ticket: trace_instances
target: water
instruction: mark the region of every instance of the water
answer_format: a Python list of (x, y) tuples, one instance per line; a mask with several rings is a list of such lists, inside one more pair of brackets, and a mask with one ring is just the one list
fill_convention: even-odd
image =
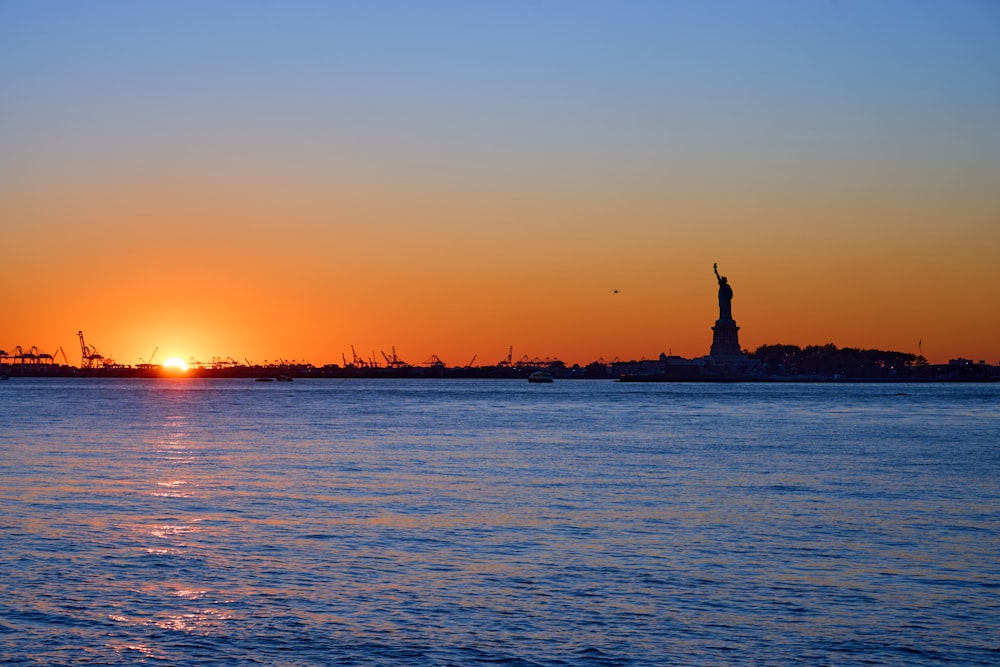
[(8, 664), (293, 665), (992, 665), (1000, 663), (1000, 389), (995, 385), (750, 385), (628, 384), (604, 382), (321, 380), (270, 384), (220, 380), (16, 379), (0, 384), (0, 659)]

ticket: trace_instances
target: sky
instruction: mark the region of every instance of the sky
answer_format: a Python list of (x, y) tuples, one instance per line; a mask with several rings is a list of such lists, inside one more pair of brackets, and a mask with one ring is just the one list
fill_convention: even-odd
[(557, 358), (568, 363), (708, 354), (718, 307), (714, 262), (734, 288), (733, 310), (743, 347), (826, 344), (922, 353), (934, 364), (960, 357), (1000, 364), (1000, 7), (996, 0), (720, 0), (244, 1), (0, 0), (0, 350), (35, 346), (80, 364), (79, 329), (99, 352), (127, 365), (168, 358), (326, 364), (388, 352), (416, 365), (435, 355), (450, 365), (490, 365), (506, 357)]

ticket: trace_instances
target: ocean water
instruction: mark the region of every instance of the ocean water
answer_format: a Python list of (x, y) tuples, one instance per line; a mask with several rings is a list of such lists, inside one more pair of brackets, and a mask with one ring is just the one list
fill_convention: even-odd
[(20, 665), (1000, 665), (1000, 385), (891, 384), (627, 384), (603, 381), (568, 381), (539, 386), (512, 380), (307, 380), (264, 384), (241, 380), (14, 379), (0, 384), (0, 663)]

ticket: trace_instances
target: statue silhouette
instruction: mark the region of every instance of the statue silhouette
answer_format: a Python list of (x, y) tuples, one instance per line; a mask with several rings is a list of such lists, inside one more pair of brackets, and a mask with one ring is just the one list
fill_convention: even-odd
[(733, 291), (725, 276), (720, 276), (718, 272), (717, 263), (712, 265), (717, 278), (719, 287), (718, 296), (720, 313), (719, 318), (720, 321), (732, 321), (732, 305)]

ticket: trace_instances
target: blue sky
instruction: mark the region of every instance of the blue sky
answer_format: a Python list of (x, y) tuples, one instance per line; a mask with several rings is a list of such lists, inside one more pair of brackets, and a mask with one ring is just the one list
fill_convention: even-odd
[(646, 146), (659, 155), (660, 141), (685, 153), (750, 153), (747, 159), (819, 149), (834, 156), (879, 145), (902, 157), (916, 150), (957, 153), (959, 159), (982, 159), (1000, 145), (994, 119), (1000, 111), (1000, 5), (992, 2), (377, 2), (355, 3), (315, 2), (42, 2), (5, 2), (0, 9), (0, 83), (4, 91), (5, 140), (19, 153), (31, 153), (38, 137), (56, 137), (82, 127), (96, 140), (114, 134), (111, 148), (143, 152), (183, 131), (209, 142), (252, 135), (292, 150), (307, 144), (359, 143), (367, 148), (391, 141), (396, 151), (425, 153), (429, 142), (455, 151), (502, 150), (494, 145), (524, 145), (524, 151), (560, 151), (632, 160)]

